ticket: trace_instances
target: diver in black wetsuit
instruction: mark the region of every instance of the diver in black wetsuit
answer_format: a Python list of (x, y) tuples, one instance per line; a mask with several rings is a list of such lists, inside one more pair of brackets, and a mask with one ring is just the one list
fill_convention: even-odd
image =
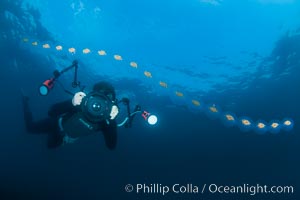
[(23, 96), (23, 103), (25, 124), (28, 132), (36, 134), (48, 134), (48, 148), (55, 148), (67, 143), (72, 143), (80, 137), (86, 135), (101, 131), (103, 133), (106, 145), (110, 150), (115, 149), (117, 141), (117, 125), (115, 118), (118, 114), (118, 108), (116, 104), (116, 95), (113, 86), (106, 82), (100, 82), (94, 85), (92, 94), (87, 94), (80, 92), (76, 93), (73, 98), (72, 101), (70, 100), (55, 104), (51, 107), (48, 113), (48, 118), (34, 122), (31, 111), (29, 110), (28, 97)]

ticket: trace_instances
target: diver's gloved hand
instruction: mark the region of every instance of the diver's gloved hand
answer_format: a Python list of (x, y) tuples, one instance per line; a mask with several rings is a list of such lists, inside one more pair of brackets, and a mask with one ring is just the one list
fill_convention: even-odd
[(79, 92), (75, 93), (75, 94), (72, 100), (72, 102), (73, 106), (77, 106), (81, 104), (82, 100), (86, 95), (84, 92)]
[(110, 117), (111, 120), (115, 119), (115, 118), (118, 114), (119, 110), (118, 112), (118, 107), (115, 105), (113, 105), (111, 111), (110, 115), (111, 119)]

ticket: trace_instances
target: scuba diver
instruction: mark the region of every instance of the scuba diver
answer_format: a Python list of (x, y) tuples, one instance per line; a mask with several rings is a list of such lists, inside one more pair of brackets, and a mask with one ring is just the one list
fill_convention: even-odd
[[(119, 112), (117, 108), (115, 91), (112, 85), (106, 82), (100, 82), (95, 84), (91, 93), (87, 95), (83, 92), (77, 92), (72, 99), (52, 105), (48, 112), (48, 118), (35, 122), (29, 107), (29, 98), (23, 95), (23, 104), (25, 124), (27, 131), (31, 133), (41, 134), (45, 133), (48, 134), (48, 147), (53, 148), (76, 141), (79, 137), (92, 134), (92, 133), (102, 131), (106, 145), (110, 150), (115, 149), (117, 141), (117, 124), (115, 119)], [(86, 104), (85, 108), (90, 114), (85, 116), (81, 107), (84, 104)], [(99, 113), (99, 117), (95, 115)]]
[[(158, 118), (146, 111), (141, 111), (141, 106), (137, 105), (132, 113), (130, 110), (130, 102), (128, 98), (123, 98), (117, 101), (114, 87), (109, 83), (104, 81), (96, 83), (93, 87), (92, 91), (88, 93), (83, 92), (84, 87), (81, 87), (77, 77), (78, 62), (75, 60), (72, 65), (60, 71), (56, 70), (53, 73), (54, 77), (43, 82), (39, 89), (40, 95), (45, 96), (53, 89), (55, 83), (60, 76), (71, 69), (75, 69), (74, 81), (72, 83), (73, 88), (79, 87), (80, 91), (74, 94), (64, 88), (62, 84), (58, 82), (65, 92), (72, 95), (73, 98), (63, 102), (57, 103), (51, 106), (48, 112), (48, 117), (39, 121), (34, 121), (32, 113), (29, 106), (29, 98), (24, 95), (22, 96), (25, 125), (28, 132), (36, 134), (48, 134), (48, 148), (54, 148), (66, 144), (75, 142), (79, 137), (90, 135), (96, 132), (102, 132), (104, 137), (105, 142), (108, 149), (112, 150), (116, 148), (117, 140), (117, 127), (125, 126), (127, 128), (131, 127), (134, 116), (138, 113), (142, 113), (142, 117), (152, 125), (156, 124)], [(115, 120), (119, 113), (119, 104), (122, 103), (127, 107), (127, 116), (119, 125)]]

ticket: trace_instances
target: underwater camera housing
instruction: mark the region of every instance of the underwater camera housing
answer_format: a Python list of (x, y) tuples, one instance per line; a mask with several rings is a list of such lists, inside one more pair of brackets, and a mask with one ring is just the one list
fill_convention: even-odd
[(92, 122), (95, 123), (105, 120), (110, 118), (110, 114), (113, 104), (111, 100), (106, 95), (101, 92), (92, 92), (88, 94), (82, 99), (81, 108), (82, 112), (87, 119)]

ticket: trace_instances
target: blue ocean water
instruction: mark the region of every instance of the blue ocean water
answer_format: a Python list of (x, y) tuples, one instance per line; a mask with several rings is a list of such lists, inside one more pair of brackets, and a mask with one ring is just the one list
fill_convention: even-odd
[[(2, 92), (1, 107), (2, 138), (0, 142), (1, 157), (0, 184), (0, 199), (250, 199), (296, 199), (299, 182), (299, 107), (300, 21), (300, 2), (291, 0), (248, 0), (238, 2), (233, 0), (151, 1), (118, 0), (104, 1), (70, 0), (63, 1), (13, 0), (2, 0), (0, 4), (1, 67), (0, 80)], [(46, 79), (51, 77), (54, 69), (61, 70), (71, 64), (75, 58), (79, 61), (79, 80), (90, 89), (95, 82), (102, 80), (111, 82), (116, 89), (118, 98), (129, 97), (133, 105), (140, 104), (142, 108), (157, 115), (159, 120), (157, 125), (151, 127), (140, 117), (136, 117), (132, 129), (118, 128), (118, 148), (113, 151), (107, 150), (101, 133), (80, 139), (77, 143), (54, 149), (47, 149), (45, 135), (29, 135), (25, 130), (21, 100), (21, 88), (30, 98), (30, 103), (35, 119), (45, 118), (50, 105), (71, 98), (57, 85), (47, 97), (38, 95), (38, 87)], [(294, 185), (295, 194), (259, 194), (253, 197), (248, 194), (169, 194), (165, 195), (155, 194), (127, 193), (124, 189), (127, 184), (152, 184), (172, 185), (177, 183), (183, 185), (191, 184), (198, 185), (208, 184), (231, 185)], [(254, 130), (258, 122), (263, 122), (270, 129), (271, 123), (276, 122), (281, 130), (286, 118), (295, 124), (292, 130), (267, 131), (263, 133)], [(66, 87), (75, 92), (70, 85), (74, 75), (69, 71), (59, 79)], [(232, 124), (223, 118), (226, 112), (238, 120)], [(250, 130), (239, 122), (244, 119), (251, 121)], [(98, 55), (100, 50), (106, 51), (107, 56)], [(130, 62), (137, 62), (137, 68), (130, 66)], [(210, 107), (217, 108), (218, 112), (211, 112)], [(114, 55), (122, 56), (122, 60), (115, 59)], [(200, 106), (194, 105), (191, 100), (199, 102)], [(120, 111), (123, 116), (126, 110), (122, 107)], [(76, 53), (70, 53), (70, 48), (74, 48)], [(57, 50), (56, 46), (62, 46), (62, 51)], [(88, 49), (90, 53), (84, 53), (83, 49)], [(152, 73), (150, 79), (145, 72)], [(163, 87), (161, 83), (167, 83), (167, 88)]]

